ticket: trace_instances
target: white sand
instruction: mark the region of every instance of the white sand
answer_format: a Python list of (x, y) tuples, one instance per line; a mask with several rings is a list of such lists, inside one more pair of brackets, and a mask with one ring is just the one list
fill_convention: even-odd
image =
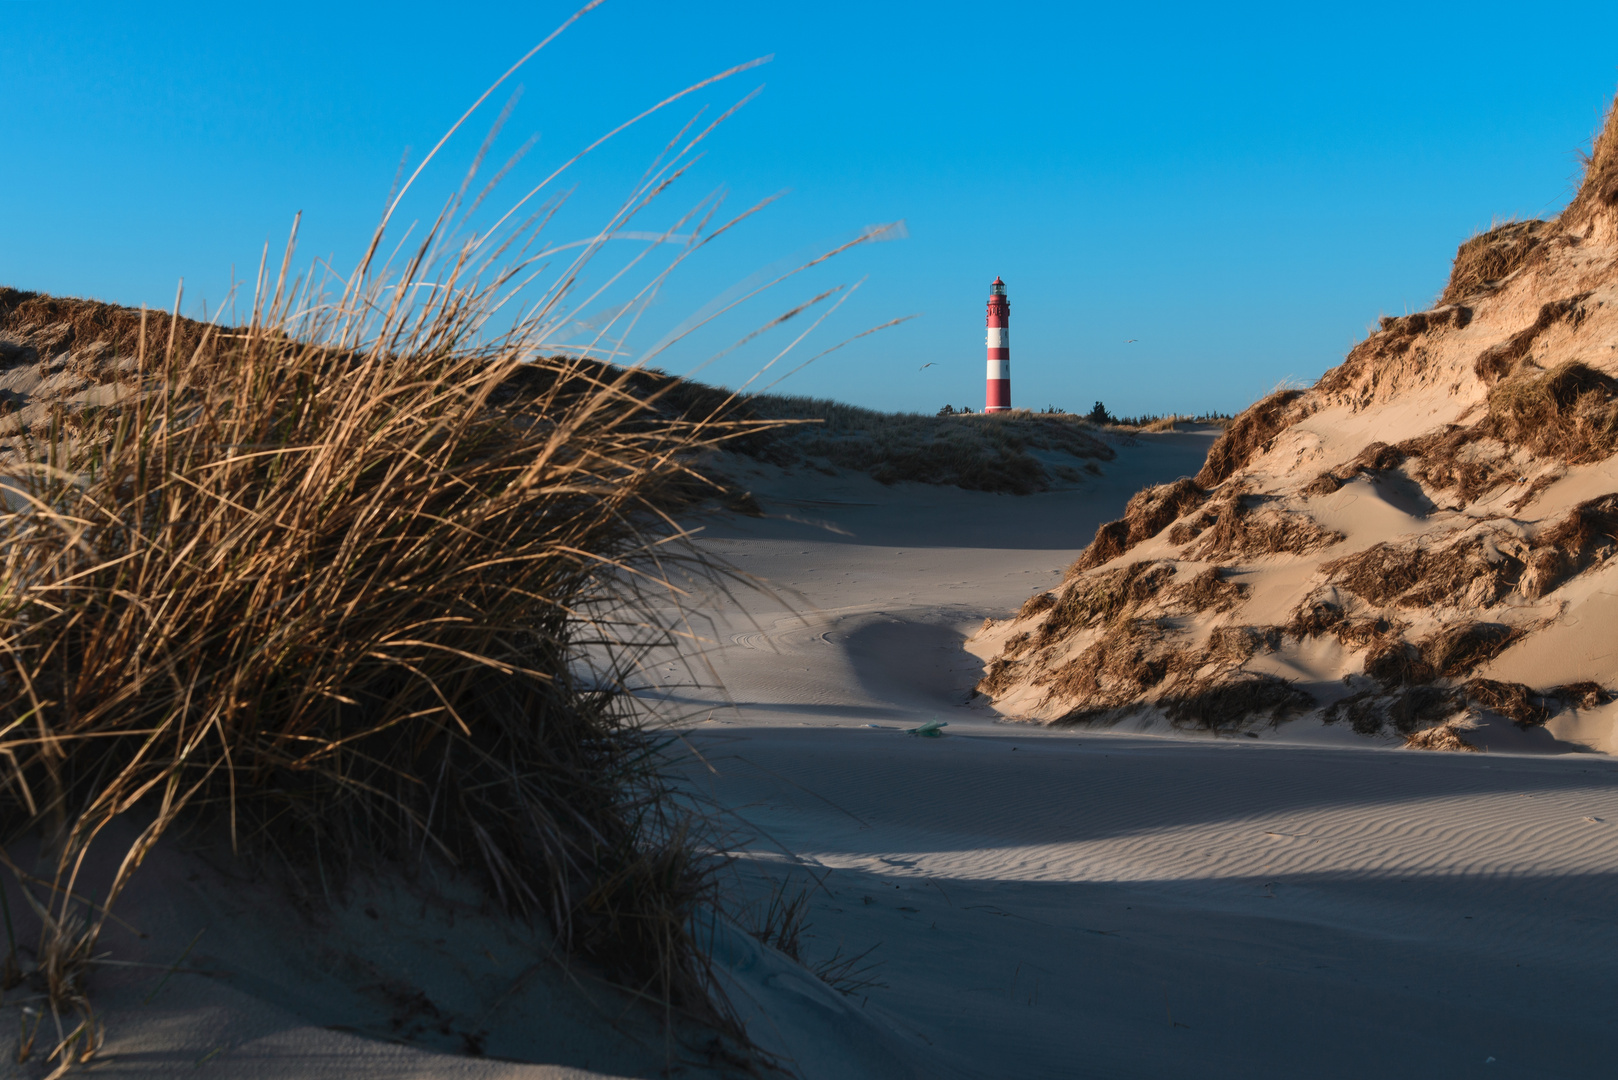
[[(808, 476), (755, 476), (766, 510), (834, 522), (846, 536), (783, 520), (736, 520), (717, 527), (710, 545), (756, 576), (798, 591), (814, 610), (801, 616), (760, 595), (726, 608), (711, 661), (736, 704), (674, 684), (663, 692), (691, 709), (713, 709), (692, 734), (694, 783), (746, 823), (743, 886), (762, 898), (776, 881), (819, 882), (810, 903), (807, 962), (875, 947), (877, 986), (852, 998), (869, 1017), (968, 1076), (1600, 1076), (1618, 1068), (1618, 1026), (1611, 1021), (1618, 933), (1611, 902), (1618, 871), (1618, 764), (1598, 753), (1440, 755), (1388, 749), (1316, 722), (1257, 740), (1064, 731), (1001, 722), (981, 699), (965, 703), (981, 665), (961, 647), (985, 616), (1003, 618), (1033, 591), (1056, 583), (1063, 567), (1139, 485), (1194, 472), (1207, 440), (1187, 435), (1144, 439), (1090, 489), (1016, 498)], [(937, 718), (950, 724), (943, 739), (910, 738), (898, 730)]]

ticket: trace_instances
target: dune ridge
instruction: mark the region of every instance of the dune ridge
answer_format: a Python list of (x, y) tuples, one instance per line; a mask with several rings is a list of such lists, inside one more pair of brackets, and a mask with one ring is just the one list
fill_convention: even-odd
[(1261, 732), (1304, 717), (1415, 747), (1462, 750), (1481, 747), (1618, 749), (1612, 691), (1618, 684), (1618, 651), (1607, 648), (1618, 622), (1618, 438), (1618, 124), (1609, 110), (1573, 200), (1556, 219), (1508, 222), (1462, 243), (1439, 302), (1429, 311), (1387, 317), (1311, 388), (1278, 390), (1242, 413), (1217, 441), (1198, 475), (1140, 491), (1119, 520), (1103, 525), (1057, 588), (1031, 596), (1014, 618), (988, 622), (970, 645), (987, 663), (978, 688), (1008, 717), (1045, 722)]

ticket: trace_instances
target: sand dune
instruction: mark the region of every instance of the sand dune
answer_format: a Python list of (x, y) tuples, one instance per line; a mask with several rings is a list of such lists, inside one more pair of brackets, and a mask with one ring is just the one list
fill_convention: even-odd
[(1122, 517), (1103, 526), (1063, 579), (975, 638), (971, 647), (989, 664), (980, 688), (1005, 715), (1021, 719), (1148, 729), (1218, 728), (1266, 734), (1280, 725), (1340, 724), (1362, 736), (1448, 749), (1618, 748), (1618, 669), (1606, 644), (1618, 633), (1618, 476), (1618, 200), (1618, 129), (1608, 124), (1573, 203), (1555, 220), (1508, 223), (1461, 245), (1446, 291), (1431, 310), (1387, 318), (1313, 387), (1274, 392), (1234, 420), (1197, 474), (1137, 494)]
[[(973, 1077), (1513, 1075), (1570, 1077), (1603, 1074), (1618, 1049), (1606, 1012), (1618, 926), (1608, 912), (1618, 857), (1618, 765), (1593, 753), (1425, 755), (1378, 747), (1342, 728), (1301, 721), (1257, 739), (1175, 737), (1009, 725), (970, 689), (979, 667), (958, 645), (982, 620), (1021, 603), (1024, 585), (1059, 581), (1064, 551), (1036, 545), (1124, 500), (1128, 486), (1182, 476), (1211, 435), (1141, 437), (1092, 489), (1015, 499), (907, 486), (890, 489), (886, 508), (860, 478), (754, 477), (766, 511), (812, 503), (841, 533), (777, 518), (722, 523), (709, 543), (750, 572), (800, 591), (797, 614), (763, 596), (738, 594), (708, 656), (735, 705), (684, 686), (663, 691), (712, 717), (694, 725), (691, 784), (736, 816), (746, 855), (737, 868), (739, 889), (761, 901), (782, 883), (809, 888), (809, 964), (871, 948), (880, 965), (851, 1001), (916, 1053)], [(901, 730), (935, 718), (949, 723), (940, 739), (911, 738)], [(1029, 546), (990, 548), (982, 537), (998, 528)]]

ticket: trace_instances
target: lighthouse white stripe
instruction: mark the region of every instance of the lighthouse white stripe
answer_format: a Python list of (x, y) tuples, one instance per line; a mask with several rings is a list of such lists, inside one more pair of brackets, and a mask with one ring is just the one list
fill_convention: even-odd
[(986, 368), (988, 380), (1008, 380), (1010, 376), (1010, 359), (988, 359)]
[(1009, 348), (1009, 327), (989, 327), (987, 331), (987, 348)]

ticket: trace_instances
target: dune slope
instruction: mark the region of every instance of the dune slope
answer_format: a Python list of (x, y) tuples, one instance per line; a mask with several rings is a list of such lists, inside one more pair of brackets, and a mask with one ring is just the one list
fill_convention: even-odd
[(1463, 243), (1440, 301), (1432, 310), (1386, 319), (1311, 389), (1275, 392), (1243, 413), (1216, 443), (1200, 473), (1137, 493), (1122, 518), (1102, 526), (1057, 588), (1033, 595), (1013, 618), (986, 625), (971, 646), (988, 663), (980, 687), (1002, 713), (1021, 719), (1259, 732), (1302, 717), (1428, 748), (1618, 748), (1612, 690), (1618, 686), (1618, 564), (1618, 226), (1618, 126), (1608, 116), (1575, 199), (1555, 220), (1511, 222)]

